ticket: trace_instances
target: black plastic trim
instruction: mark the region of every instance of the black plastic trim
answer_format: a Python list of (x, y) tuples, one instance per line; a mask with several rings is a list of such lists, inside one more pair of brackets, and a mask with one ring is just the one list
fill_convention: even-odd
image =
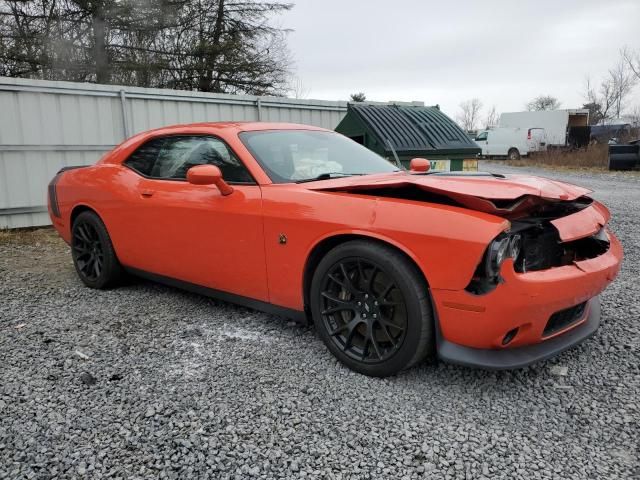
[(57, 194), (56, 185), (60, 175), (56, 175), (49, 184), (48, 187), (49, 204), (50, 204), (52, 214), (59, 219), (61, 216), (61, 212), (60, 212), (57, 198)]
[(194, 293), (243, 306), (248, 308), (291, 319), (299, 323), (305, 324), (309, 323), (305, 312), (276, 305), (251, 298), (223, 291), (160, 275), (131, 267), (122, 267), (128, 272), (134, 275), (173, 287), (179, 288)]
[(556, 312), (549, 318), (542, 335), (543, 338), (552, 336), (558, 332), (566, 329), (584, 318), (584, 313), (588, 302), (583, 302), (579, 304)]
[(57, 173), (53, 178), (48, 185), (48, 192), (49, 202), (51, 209), (51, 213), (57, 218), (61, 218), (61, 213), (59, 209), (58, 199), (57, 194), (57, 185), (63, 173), (67, 171), (81, 168), (85, 168), (87, 166), (66, 166), (59, 169)]
[(501, 370), (522, 368), (536, 362), (545, 360), (555, 356), (592, 336), (597, 330), (600, 324), (601, 311), (599, 295), (588, 300), (588, 316), (585, 322), (562, 334), (537, 344), (520, 347), (500, 349), (478, 349), (457, 344), (448, 341), (443, 338), (440, 331), (436, 329), (437, 354), (440, 359), (446, 362), (470, 367), (474, 367), (489, 370)]
[(86, 168), (90, 166), (88, 165), (80, 165), (76, 166), (69, 166), (63, 167), (58, 171), (58, 175), (64, 172), (76, 169)]
[(61, 215), (59, 208), (57, 194), (57, 184), (63, 172), (59, 171), (53, 178), (48, 185), (48, 191), (49, 203), (52, 215), (60, 219)]

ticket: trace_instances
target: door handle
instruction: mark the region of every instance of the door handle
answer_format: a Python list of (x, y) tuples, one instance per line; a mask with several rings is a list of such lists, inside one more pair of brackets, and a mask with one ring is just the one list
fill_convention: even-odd
[(153, 190), (142, 190), (141, 192), (141, 196), (145, 198), (149, 198), (149, 197), (153, 196), (154, 192)]

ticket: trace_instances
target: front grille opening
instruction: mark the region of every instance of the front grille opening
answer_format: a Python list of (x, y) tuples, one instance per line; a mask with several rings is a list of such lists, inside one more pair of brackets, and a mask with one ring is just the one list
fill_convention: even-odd
[(543, 333), (543, 337), (546, 337), (558, 332), (568, 327), (574, 323), (582, 319), (586, 308), (587, 302), (582, 303), (577, 305), (554, 313), (549, 319)]
[(562, 242), (556, 229), (550, 223), (544, 222), (532, 227), (525, 228), (518, 232), (522, 239), (522, 248), (521, 253), (514, 263), (515, 272), (522, 273), (530, 271), (544, 270), (559, 266), (570, 265), (575, 262), (595, 258), (609, 251), (610, 243), (603, 228), (593, 236), (569, 242)]
[(515, 271), (519, 273), (530, 271), (544, 270), (557, 266), (566, 265), (571, 263), (571, 259), (566, 257), (565, 252), (557, 231), (553, 226), (546, 222), (535, 226), (525, 229), (520, 232), (522, 240), (522, 249), (521, 253), (514, 263)]
[(608, 240), (599, 233), (598, 234), (587, 238), (584, 238), (570, 242), (564, 243), (565, 250), (572, 251), (574, 254), (574, 260), (579, 261), (597, 257), (607, 252), (610, 245)]

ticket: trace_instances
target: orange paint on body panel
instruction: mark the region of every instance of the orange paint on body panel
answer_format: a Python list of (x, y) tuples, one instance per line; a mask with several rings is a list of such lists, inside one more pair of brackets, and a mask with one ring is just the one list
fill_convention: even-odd
[[(521, 218), (532, 205), (585, 198), (589, 190), (555, 181), (522, 176), (500, 178), (436, 175), (400, 172), (356, 176), (303, 183), (274, 183), (240, 138), (242, 132), (266, 130), (300, 130), (325, 131), (319, 128), (293, 124), (228, 122), (173, 126), (145, 132), (128, 139), (92, 166), (64, 172), (56, 179), (58, 217), (50, 210), (55, 228), (68, 243), (73, 214), (84, 208), (95, 210), (106, 226), (119, 260), (125, 266), (298, 311), (305, 310), (305, 277), (309, 259), (324, 243), (339, 237), (365, 237), (394, 246), (412, 260), (427, 281), (442, 335), (447, 341), (473, 348), (504, 349), (542, 342), (544, 326), (553, 313), (597, 296), (618, 274), (623, 250), (615, 237), (608, 231), (611, 245), (607, 252), (595, 258), (541, 271), (517, 273), (511, 260), (504, 262), (500, 271), (502, 280), (493, 291), (480, 295), (469, 293), (467, 288), (489, 245), (498, 236), (511, 228), (508, 219)], [(256, 182), (252, 184), (231, 184), (229, 191), (206, 182), (212, 171), (202, 167), (187, 181), (148, 178), (122, 164), (134, 151), (151, 139), (176, 135), (204, 135), (218, 137), (231, 149)], [(596, 234), (609, 220), (608, 210), (596, 201), (578, 213), (552, 221), (564, 242)], [(507, 348), (500, 345), (505, 333), (517, 327), (521, 330)], [(406, 189), (412, 196), (393, 195), (394, 189)], [(511, 211), (504, 205), (515, 202)]]

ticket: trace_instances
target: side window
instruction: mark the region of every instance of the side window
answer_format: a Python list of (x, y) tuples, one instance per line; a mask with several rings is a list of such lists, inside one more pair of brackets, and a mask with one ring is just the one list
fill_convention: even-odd
[(125, 164), (145, 176), (160, 179), (186, 179), (187, 172), (192, 166), (211, 164), (219, 167), (225, 180), (232, 183), (254, 183), (253, 179), (242, 163), (229, 149), (224, 142), (214, 137), (200, 136), (172, 136), (153, 140), (143, 145), (129, 157)]
[(145, 176), (151, 176), (153, 167), (165, 141), (165, 138), (156, 138), (144, 144), (135, 151), (124, 163), (132, 169)]

